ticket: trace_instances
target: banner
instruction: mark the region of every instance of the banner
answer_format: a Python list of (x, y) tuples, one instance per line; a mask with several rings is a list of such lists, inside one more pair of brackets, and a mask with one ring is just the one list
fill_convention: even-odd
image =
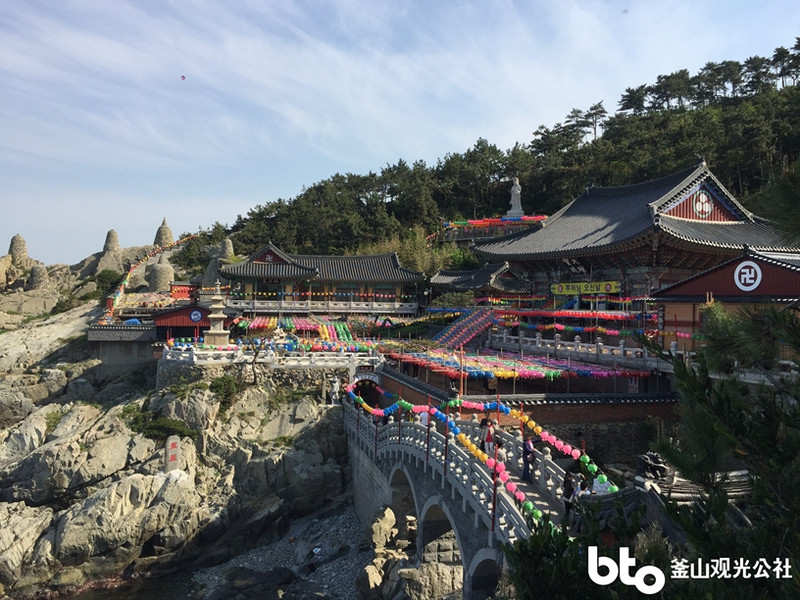
[(579, 282), (557, 283), (551, 284), (550, 288), (551, 294), (560, 295), (593, 294), (618, 293), (621, 289), (621, 281), (601, 281), (599, 282)]

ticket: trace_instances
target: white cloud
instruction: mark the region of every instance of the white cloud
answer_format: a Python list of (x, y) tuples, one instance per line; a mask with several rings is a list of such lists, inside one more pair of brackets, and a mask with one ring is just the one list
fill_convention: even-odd
[[(654, 0), (650, 2), (584, 1), (424, 2), (420, 0), (317, 2), (225, 2), (209, 0), (161, 2), (31, 2), (6, 4), (0, 17), (0, 179), (0, 245), (17, 232), (32, 237), (30, 209), (36, 206), (37, 226), (52, 242), (46, 261), (76, 262), (93, 235), (86, 227), (98, 227), (98, 249), (109, 226), (96, 213), (127, 217), (127, 226), (144, 239), (122, 243), (149, 243), (162, 217), (193, 215), (186, 228), (231, 220), (255, 204), (298, 194), (301, 188), (337, 172), (365, 173), (401, 159), (433, 163), (448, 153), (465, 151), (481, 136), (503, 149), (528, 140), (539, 125), (553, 126), (575, 108), (584, 109), (601, 100), (612, 114), (625, 88), (654, 82), (656, 77), (685, 67), (694, 73), (707, 62), (770, 54), (776, 46), (794, 44), (800, 12), (796, 2)], [(85, 231), (83, 235), (58, 234), (70, 220)]]

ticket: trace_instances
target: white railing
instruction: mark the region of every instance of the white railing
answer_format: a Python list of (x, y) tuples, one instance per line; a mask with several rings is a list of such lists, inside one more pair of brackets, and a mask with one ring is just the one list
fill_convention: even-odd
[(544, 338), (538, 331), (534, 337), (518, 336), (509, 335), (507, 329), (490, 334), (487, 346), (498, 349), (541, 355), (548, 355), (558, 359), (570, 359), (580, 362), (632, 367), (644, 370), (660, 369), (670, 371), (672, 366), (669, 362), (659, 359), (645, 348), (630, 346), (626, 339), (621, 339), (617, 345), (604, 344), (602, 338), (598, 338), (593, 342), (583, 342), (580, 336), (576, 336), (570, 341), (564, 340), (560, 334), (555, 334), (552, 340)]
[[(416, 415), (414, 422), (396, 421), (390, 416), (386, 424), (378, 424), (376, 418), (345, 400), (344, 415), (346, 433), (373, 460), (387, 457), (431, 465), (430, 475), (450, 484), (464, 502), (469, 502), (490, 531), (494, 530), (501, 541), (508, 543), (519, 537), (526, 537), (531, 533), (519, 503), (506, 489), (502, 483), (493, 481), (491, 470), (481, 461), (477, 460), (458, 443), (451, 432), (446, 436), (438, 431), (434, 423), (423, 424)], [(536, 450), (539, 491), (547, 495), (548, 506), (537, 507), (545, 510), (555, 503), (560, 506), (560, 487), (565, 471), (552, 461), (548, 451), (543, 454)], [(522, 469), (522, 439), (506, 432), (498, 432), (498, 437), (503, 440), (508, 453), (506, 465)], [(455, 422), (464, 434), (473, 439), (477, 440), (478, 424), (477, 419), (463, 420), (456, 418)]]
[[(261, 351), (254, 363), (276, 369), (323, 368), (341, 368), (357, 366), (371, 366), (377, 368), (384, 360), (383, 356), (376, 353), (305, 352), (291, 352), (272, 354)], [(240, 347), (230, 350), (221, 350), (201, 349), (193, 347), (185, 348), (174, 348), (164, 347), (162, 354), (162, 359), (175, 362), (204, 365), (219, 364), (253, 363), (255, 354), (252, 350), (246, 350)]]
[(246, 311), (269, 313), (347, 313), (370, 314), (416, 314), (419, 308), (418, 302), (354, 301), (349, 301), (275, 300), (253, 300), (229, 298), (226, 303), (228, 307)]

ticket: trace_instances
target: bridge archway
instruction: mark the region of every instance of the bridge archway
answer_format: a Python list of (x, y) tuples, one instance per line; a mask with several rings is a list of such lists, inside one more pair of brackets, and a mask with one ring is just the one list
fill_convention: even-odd
[(406, 540), (411, 544), (406, 550), (410, 556), (416, 555), (417, 546), (418, 514), (416, 503), (416, 494), (412, 483), (413, 479), (402, 465), (398, 465), (390, 474), (389, 478), (390, 492), (389, 505), (395, 515), (399, 539)]
[(436, 566), (440, 573), (440, 578), (451, 582), (452, 589), (443, 591), (447, 593), (463, 588), (464, 572), (463, 556), (460, 535), (458, 529), (452, 524), (456, 522), (452, 517), (447, 507), (442, 503), (441, 497), (433, 496), (426, 501), (421, 511), (417, 535), (420, 560), (422, 564), (428, 563)]
[(500, 579), (502, 572), (501, 566), (497, 563), (498, 556), (496, 550), (486, 548), (477, 552), (473, 558), (469, 567), (466, 580), (471, 593), (469, 597), (472, 600), (483, 600), (487, 598), (493, 597)]

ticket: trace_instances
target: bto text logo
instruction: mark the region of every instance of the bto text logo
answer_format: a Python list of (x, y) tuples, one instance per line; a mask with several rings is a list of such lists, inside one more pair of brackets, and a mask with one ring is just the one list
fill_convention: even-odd
[[(665, 587), (666, 576), (662, 570), (654, 566), (645, 566), (640, 568), (632, 575), (630, 569), (636, 565), (636, 559), (629, 556), (629, 548), (621, 547), (619, 551), (619, 565), (610, 557), (598, 557), (598, 546), (589, 546), (588, 551), (588, 572), (590, 580), (599, 585), (610, 585), (619, 577), (622, 584), (635, 587), (641, 593), (649, 595), (656, 594)], [(601, 575), (598, 571), (599, 567), (607, 569), (607, 574)], [(655, 580), (650, 583), (646, 582), (645, 578), (649, 575)]]

